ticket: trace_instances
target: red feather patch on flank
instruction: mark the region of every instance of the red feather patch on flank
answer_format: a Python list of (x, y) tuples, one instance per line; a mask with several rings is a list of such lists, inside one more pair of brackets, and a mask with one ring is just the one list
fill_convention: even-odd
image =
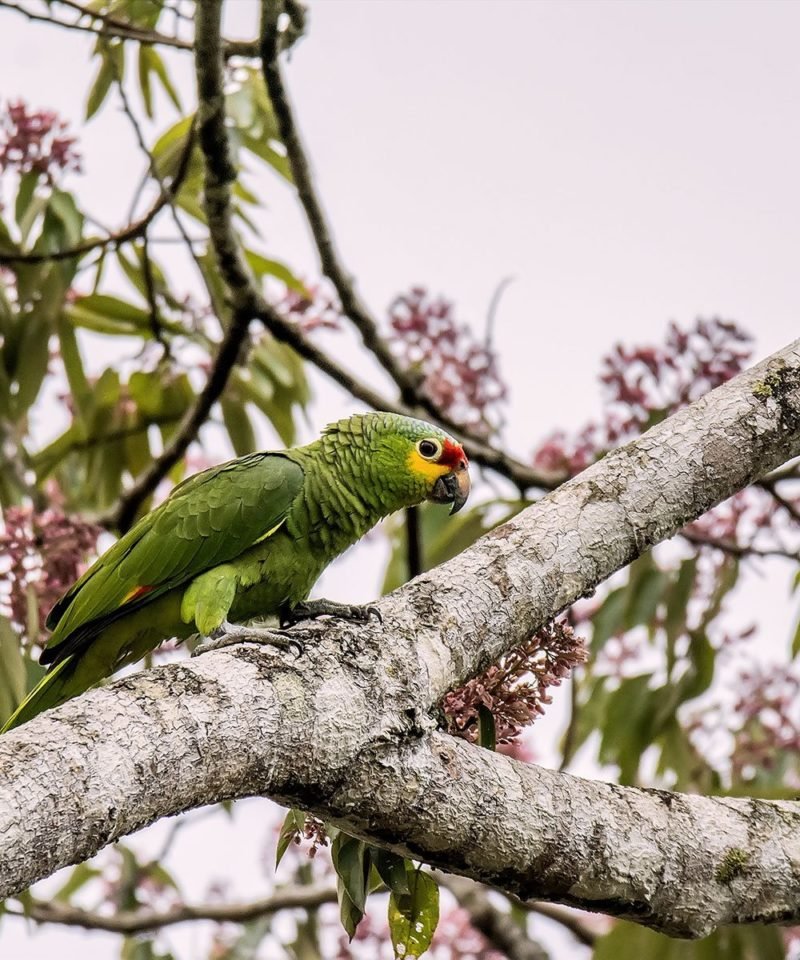
[(122, 605), (135, 600), (155, 589), (154, 586), (141, 585), (134, 588), (125, 596), (121, 602)]
[(438, 462), (453, 469), (457, 467), (463, 462), (464, 466), (468, 466), (468, 460), (461, 444), (448, 439), (444, 441), (442, 453), (439, 458)]

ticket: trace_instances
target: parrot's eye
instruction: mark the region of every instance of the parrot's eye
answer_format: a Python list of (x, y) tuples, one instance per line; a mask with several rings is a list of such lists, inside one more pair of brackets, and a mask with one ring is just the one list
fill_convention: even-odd
[(442, 453), (442, 446), (440, 442), (432, 439), (423, 439), (417, 445), (417, 449), (420, 455), (424, 458), (430, 460), (436, 459)]

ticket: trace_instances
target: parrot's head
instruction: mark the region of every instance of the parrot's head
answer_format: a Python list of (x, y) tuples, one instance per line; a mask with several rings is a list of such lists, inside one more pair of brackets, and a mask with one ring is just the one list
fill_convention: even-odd
[(380, 486), (391, 510), (420, 503), (425, 500), (451, 505), (451, 514), (459, 511), (466, 503), (470, 490), (470, 480), (468, 459), (460, 443), (439, 428), (424, 421), (389, 413), (371, 413), (351, 417), (327, 429), (347, 436), (353, 448), (358, 448), (359, 459), (369, 467), (372, 483)]

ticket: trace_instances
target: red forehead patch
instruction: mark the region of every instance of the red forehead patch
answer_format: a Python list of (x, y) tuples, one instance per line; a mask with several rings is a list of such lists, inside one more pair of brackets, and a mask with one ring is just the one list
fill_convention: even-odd
[(449, 439), (444, 440), (442, 453), (438, 461), (441, 464), (453, 468), (457, 467), (461, 462), (468, 463), (468, 460), (464, 451), (460, 444)]

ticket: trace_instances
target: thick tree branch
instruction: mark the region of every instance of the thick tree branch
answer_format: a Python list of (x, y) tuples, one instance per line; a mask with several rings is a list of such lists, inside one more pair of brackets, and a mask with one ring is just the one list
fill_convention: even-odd
[(0, 898), (14, 893), (59, 867), (86, 858), (109, 842), (164, 816), (228, 798), (262, 794), (326, 817), (357, 835), (528, 899), (551, 900), (632, 919), (676, 935), (704, 935), (722, 923), (800, 921), (800, 804), (691, 796), (596, 783), (517, 762), (438, 732), (431, 712), (444, 692), (493, 661), (616, 570), (718, 502), (800, 452), (800, 341), (661, 423), (478, 541), (473, 547), (381, 601), (383, 625), (316, 624), (298, 630), (306, 645), (301, 657), (264, 648), (238, 647), (122, 679), (48, 712), (0, 739)]

